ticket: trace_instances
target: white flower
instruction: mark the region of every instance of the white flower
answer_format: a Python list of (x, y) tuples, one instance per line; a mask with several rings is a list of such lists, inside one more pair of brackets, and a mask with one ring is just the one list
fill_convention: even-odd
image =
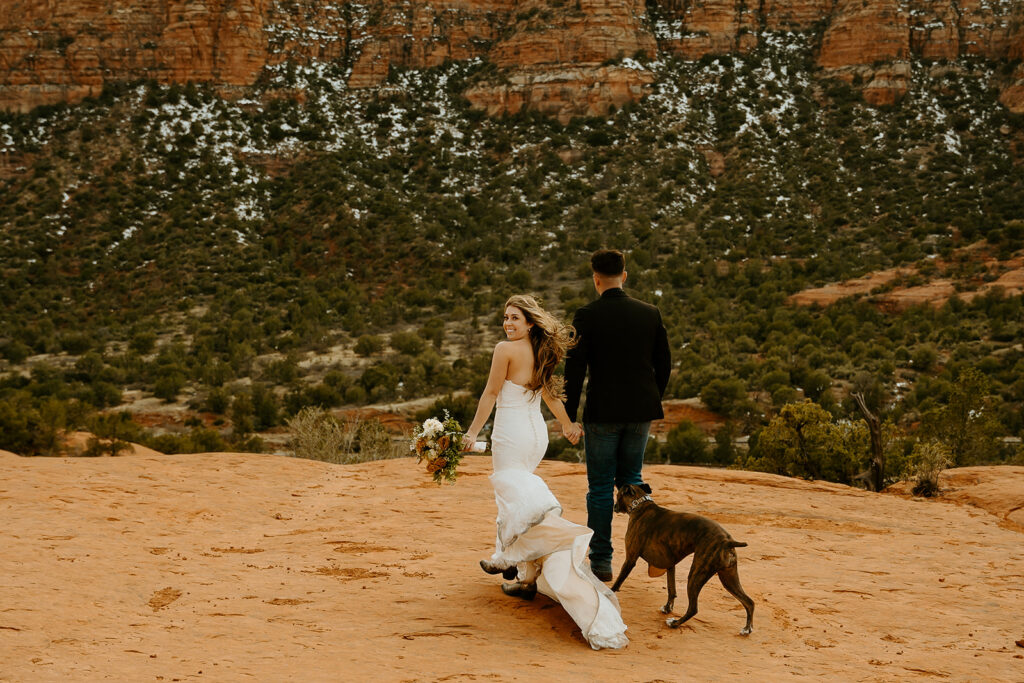
[(439, 435), (443, 432), (443, 426), (441, 422), (435, 418), (429, 418), (423, 423), (422, 430), (423, 435), (429, 438)]

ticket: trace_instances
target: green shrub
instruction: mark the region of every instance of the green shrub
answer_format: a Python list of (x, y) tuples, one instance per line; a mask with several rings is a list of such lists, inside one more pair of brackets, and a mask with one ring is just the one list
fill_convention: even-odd
[(288, 422), (290, 435), (289, 446), (294, 457), (306, 458), (339, 464), (370, 461), (409, 455), (407, 439), (395, 440), (383, 425), (378, 420), (348, 420), (343, 423), (320, 407), (305, 407)]
[(953, 461), (949, 449), (939, 441), (919, 441), (914, 446), (909, 461), (911, 478), (913, 482), (912, 491), (915, 495), (930, 497), (937, 495), (940, 491), (939, 486), (939, 476), (941, 472), (952, 465)]
[(150, 331), (140, 331), (133, 334), (129, 342), (129, 348), (136, 353), (140, 355), (146, 355), (152, 352), (155, 348), (157, 337), (155, 333)]
[(153, 389), (153, 395), (169, 403), (172, 403), (176, 401), (185, 384), (185, 377), (179, 373), (170, 373), (162, 376), (155, 383)]
[(833, 424), (831, 415), (817, 404), (805, 399), (805, 402), (786, 404), (759, 434), (756, 443), (742, 463), (743, 467), (791, 476), (850, 483), (866, 456), (865, 427), (863, 421), (846, 425)]
[(708, 446), (707, 437), (701, 429), (691, 421), (683, 420), (668, 432), (665, 444), (660, 450), (665, 459), (665, 463), (706, 463), (708, 459)]
[(411, 356), (416, 356), (424, 350), (426, 345), (425, 339), (416, 333), (408, 332), (396, 332), (391, 336), (390, 343), (391, 347), (398, 352), (404, 354)]
[(23, 456), (46, 455), (57, 455), (60, 432), (68, 426), (67, 408), (64, 402), (54, 398), (37, 399), (27, 392), (14, 392), (0, 399), (0, 448)]
[[(229, 451), (230, 446), (219, 433), (214, 430), (205, 428), (195, 428), (184, 434), (174, 434), (170, 433), (145, 437), (142, 443), (153, 449), (166, 454), (213, 452)], [(245, 452), (259, 452), (259, 448), (246, 448)]]
[(704, 386), (700, 393), (701, 400), (709, 410), (728, 417), (738, 415), (747, 399), (745, 383), (741, 379), (734, 377), (724, 379), (713, 379)]
[(439, 417), (446, 411), (461, 425), (465, 428), (469, 426), (475, 415), (477, 399), (470, 395), (458, 395), (450, 394), (433, 402), (429, 407), (419, 410), (415, 415), (415, 419), (421, 423), (431, 417)]
[(353, 434), (322, 408), (315, 406), (309, 406), (302, 409), (291, 419), (287, 422), (290, 432), (289, 447), (294, 457), (304, 458), (334, 463), (345, 462), (345, 451), (351, 448)]
[(358, 338), (353, 350), (356, 354), (365, 357), (377, 354), (383, 349), (383, 339), (376, 335), (363, 335)]
[(11, 363), (16, 365), (25, 361), (31, 354), (31, 349), (19, 340), (13, 340), (0, 347), (0, 354)]

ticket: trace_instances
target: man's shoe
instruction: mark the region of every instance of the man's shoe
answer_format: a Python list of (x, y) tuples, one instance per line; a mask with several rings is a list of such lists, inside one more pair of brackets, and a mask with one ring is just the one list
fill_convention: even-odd
[(513, 583), (502, 583), (501, 588), (505, 594), (514, 597), (518, 597), (527, 600), (532, 600), (535, 596), (537, 592), (536, 583), (524, 584), (518, 581)]
[(597, 579), (603, 582), (607, 582), (612, 580), (613, 576), (611, 568), (600, 568), (591, 566), (591, 571)]

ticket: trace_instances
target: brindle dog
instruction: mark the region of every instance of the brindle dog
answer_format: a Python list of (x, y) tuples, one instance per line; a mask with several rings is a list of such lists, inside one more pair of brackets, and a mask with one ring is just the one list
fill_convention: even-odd
[(675, 628), (696, 615), (698, 594), (708, 580), (716, 573), (724, 586), (746, 609), (746, 626), (739, 632), (744, 635), (751, 633), (754, 603), (741, 586), (737, 569), (736, 547), (746, 547), (746, 543), (735, 541), (725, 529), (715, 521), (699, 515), (674, 511), (658, 506), (650, 497), (651, 488), (644, 484), (623, 486), (619, 488), (614, 511), (630, 514), (626, 535), (626, 557), (611, 591), (617, 591), (634, 567), (639, 557), (648, 562), (650, 576), (659, 576), (667, 571), (668, 600), (662, 610), (665, 614), (671, 613), (676, 596), (675, 565), (690, 554), (694, 555), (687, 582), (688, 609), (682, 617), (666, 620), (669, 626)]

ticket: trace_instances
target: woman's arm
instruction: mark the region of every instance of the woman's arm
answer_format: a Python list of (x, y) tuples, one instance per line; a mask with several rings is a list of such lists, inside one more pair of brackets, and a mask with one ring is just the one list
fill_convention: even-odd
[(542, 392), (542, 397), (546, 405), (560, 424), (562, 428), (562, 432), (566, 439), (575, 445), (578, 441), (582, 431), (579, 425), (571, 421), (567, 413), (564, 403), (560, 400), (552, 396), (545, 387)]
[(510, 361), (510, 357), (507, 347), (504, 342), (499, 342), (495, 348), (492, 357), (492, 361), (487, 383), (480, 397), (475, 415), (472, 423), (467, 431), (463, 440), (463, 449), (472, 448), (478, 434), (490, 416), (493, 409), (498, 395), (507, 376)]

